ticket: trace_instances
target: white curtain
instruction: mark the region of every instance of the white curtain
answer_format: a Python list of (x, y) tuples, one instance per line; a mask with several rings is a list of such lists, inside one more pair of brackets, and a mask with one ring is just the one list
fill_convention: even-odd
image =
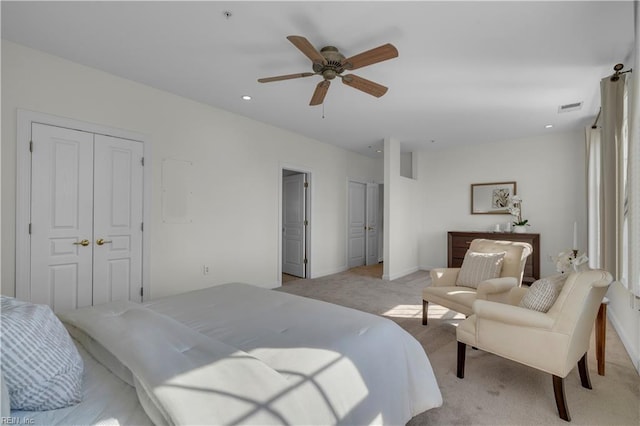
[(601, 80), (602, 122), (601, 134), (596, 131), (587, 131), (588, 200), (589, 248), (590, 266), (602, 268), (612, 273), (615, 279), (628, 286), (627, 268), (628, 262), (628, 223), (627, 182), (628, 122), (628, 95), (627, 74), (622, 74), (617, 82), (607, 77)]
[(595, 269), (599, 269), (603, 268), (603, 246), (604, 242), (602, 234), (602, 223), (604, 203), (603, 197), (602, 180), (603, 167), (602, 162), (601, 128), (586, 128), (586, 159), (587, 183), (588, 193), (587, 200), (588, 208), (587, 212), (588, 236), (587, 252), (589, 257), (589, 266)]

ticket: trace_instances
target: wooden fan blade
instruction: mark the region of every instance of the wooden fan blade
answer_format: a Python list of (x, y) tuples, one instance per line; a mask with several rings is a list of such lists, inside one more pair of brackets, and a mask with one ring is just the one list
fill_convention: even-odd
[(342, 82), (347, 85), (362, 91), (376, 97), (381, 97), (387, 92), (388, 88), (384, 86), (369, 80), (363, 78), (353, 74), (349, 74), (342, 77)]
[(313, 62), (313, 63), (326, 64), (326, 60), (310, 42), (304, 37), (300, 36), (291, 35), (286, 38)]
[(342, 61), (344, 67), (349, 70), (354, 70), (362, 67), (398, 57), (398, 50), (391, 44), (386, 44), (370, 50), (369, 50), (353, 56)]
[(300, 73), (285, 75), (263, 78), (258, 79), (257, 81), (263, 83), (292, 79), (312, 76), (316, 74), (315, 73), (307, 72), (303, 72), (305, 73)]
[(330, 85), (330, 81), (324, 80), (317, 85), (315, 90), (313, 94), (309, 105), (312, 106), (322, 104), (327, 93), (328, 89)]

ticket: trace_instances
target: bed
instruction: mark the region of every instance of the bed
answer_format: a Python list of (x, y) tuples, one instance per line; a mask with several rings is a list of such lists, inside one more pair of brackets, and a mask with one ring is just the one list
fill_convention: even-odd
[(59, 315), (76, 343), (85, 362), (83, 401), (70, 407), (44, 412), (12, 411), (11, 416), (31, 418), (38, 424), (292, 424), (319, 425), (342, 424), (403, 424), (416, 415), (442, 404), (442, 397), (427, 356), (418, 341), (389, 319), (336, 305), (239, 283), (231, 283), (144, 303), (116, 302), (80, 309)]

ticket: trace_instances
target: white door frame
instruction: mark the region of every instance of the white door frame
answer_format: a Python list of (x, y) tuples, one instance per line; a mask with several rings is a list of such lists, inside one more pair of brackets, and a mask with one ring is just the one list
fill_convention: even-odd
[(313, 222), (312, 217), (312, 201), (313, 197), (312, 170), (299, 166), (287, 164), (280, 164), (278, 171), (278, 213), (277, 218), (278, 245), (277, 274), (276, 283), (282, 286), (282, 250), (283, 206), (283, 172), (287, 170), (305, 174), (307, 179), (308, 187), (306, 191), (305, 201), (306, 205), (305, 212), (308, 224), (305, 228), (305, 249), (307, 260), (305, 271), (306, 278), (313, 278), (312, 271), (312, 265), (311, 238)]
[[(29, 231), (31, 204), (31, 158), (30, 147), (32, 123), (38, 123), (78, 130), (142, 142), (144, 147), (144, 153), (145, 163), (143, 179), (143, 220), (145, 227), (143, 234), (142, 277), (142, 286), (146, 293), (142, 300), (150, 295), (150, 255), (149, 251), (151, 215), (151, 149), (150, 138), (146, 135), (134, 132), (39, 112), (17, 109), (17, 132), (16, 149), (17, 153), (16, 176), (16, 222), (15, 251), (16, 255), (15, 274), (15, 297), (28, 301), (30, 297), (30, 255), (31, 251)], [(28, 285), (18, 286), (17, 282), (24, 282)]]

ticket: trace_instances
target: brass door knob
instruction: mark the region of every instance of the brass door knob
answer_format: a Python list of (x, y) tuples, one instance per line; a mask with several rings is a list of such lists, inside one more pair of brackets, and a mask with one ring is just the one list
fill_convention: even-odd
[(73, 244), (75, 245), (88, 246), (90, 243), (90, 241), (86, 239), (84, 239), (78, 242), (74, 242)]
[(112, 243), (112, 241), (110, 240), (105, 240), (101, 238), (97, 240), (96, 239), (96, 244), (100, 246), (101, 246), (107, 243)]

